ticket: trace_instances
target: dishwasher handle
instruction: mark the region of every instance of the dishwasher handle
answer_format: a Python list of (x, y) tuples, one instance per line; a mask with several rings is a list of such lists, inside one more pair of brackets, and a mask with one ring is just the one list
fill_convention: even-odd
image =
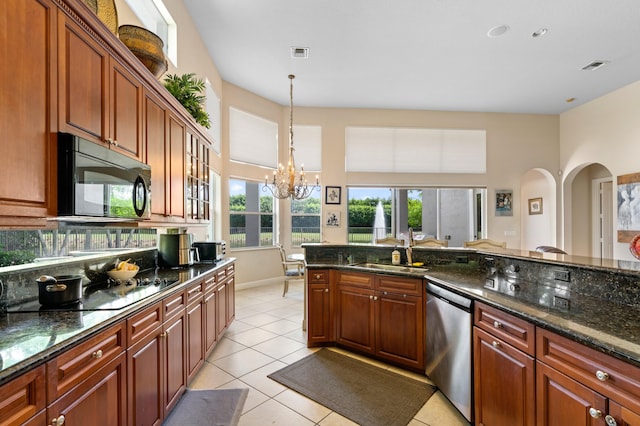
[(463, 296), (448, 290), (433, 283), (428, 281), (426, 284), (426, 292), (430, 295), (437, 298), (466, 312), (470, 313), (472, 309), (472, 300)]

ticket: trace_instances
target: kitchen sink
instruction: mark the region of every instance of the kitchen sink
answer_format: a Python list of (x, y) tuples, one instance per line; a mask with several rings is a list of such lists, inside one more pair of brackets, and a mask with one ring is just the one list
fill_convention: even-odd
[(428, 270), (427, 268), (423, 267), (419, 267), (400, 265), (394, 265), (375, 263), (359, 263), (351, 265), (364, 268), (386, 271), (399, 272), (422, 273)]

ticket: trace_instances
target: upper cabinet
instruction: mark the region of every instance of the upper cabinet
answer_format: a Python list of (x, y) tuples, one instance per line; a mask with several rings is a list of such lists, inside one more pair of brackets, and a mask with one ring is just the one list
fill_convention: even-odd
[(187, 218), (190, 222), (207, 221), (210, 219), (210, 178), (209, 164), (210, 146), (208, 142), (200, 137), (192, 131), (188, 131), (186, 139), (186, 214)]
[[(54, 104), (56, 83), (55, 64), (56, 36), (57, 8), (48, 0), (4, 0), (0, 12), (0, 63), (0, 114), (0, 147), (3, 157), (3, 166), (0, 181), (0, 216), (4, 217), (2, 224), (11, 226), (42, 225), (49, 209), (49, 194), (53, 184), (51, 180), (53, 154), (50, 141), (51, 125), (51, 112), (55, 110)], [(41, 218), (41, 222), (28, 220), (24, 218)]]
[(79, 25), (70, 19), (64, 19), (60, 25), (59, 62), (60, 83), (59, 110), (59, 130), (76, 134), (118, 150), (139, 160), (144, 161), (142, 138), (142, 85), (125, 66), (112, 56), (88, 33)]

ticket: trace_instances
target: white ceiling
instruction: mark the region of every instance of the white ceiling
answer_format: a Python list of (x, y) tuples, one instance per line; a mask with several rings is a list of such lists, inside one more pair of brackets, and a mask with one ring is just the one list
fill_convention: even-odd
[[(223, 79), (282, 105), (289, 104), (289, 74), (294, 74), (294, 106), (375, 108), (558, 114), (640, 79), (640, 0), (205, 0), (184, 0)], [(309, 47), (309, 59), (291, 59), (290, 47)], [(511, 28), (501, 37), (487, 37), (488, 30), (499, 25), (507, 25)], [(595, 71), (582, 71), (582, 67), (595, 60), (610, 62)], [(549, 29), (545, 36), (534, 38), (531, 33), (541, 28)], [(567, 98), (576, 98), (573, 103), (566, 103)]]

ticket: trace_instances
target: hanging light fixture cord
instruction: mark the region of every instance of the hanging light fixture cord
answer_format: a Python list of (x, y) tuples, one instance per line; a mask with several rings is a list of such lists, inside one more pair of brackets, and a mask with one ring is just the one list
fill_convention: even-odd
[(319, 186), (319, 180), (317, 175), (315, 185), (309, 186), (306, 177), (303, 166), (301, 165), (300, 173), (296, 171), (295, 166), (293, 140), (293, 83), (294, 75), (289, 75), (290, 83), (289, 146), (289, 155), (287, 169), (280, 163), (277, 169), (273, 171), (273, 179), (269, 184), (268, 180), (268, 176), (265, 176), (265, 183), (263, 187), (263, 191), (269, 189), (275, 198), (282, 199), (289, 198), (299, 200), (309, 197), (313, 191)]

